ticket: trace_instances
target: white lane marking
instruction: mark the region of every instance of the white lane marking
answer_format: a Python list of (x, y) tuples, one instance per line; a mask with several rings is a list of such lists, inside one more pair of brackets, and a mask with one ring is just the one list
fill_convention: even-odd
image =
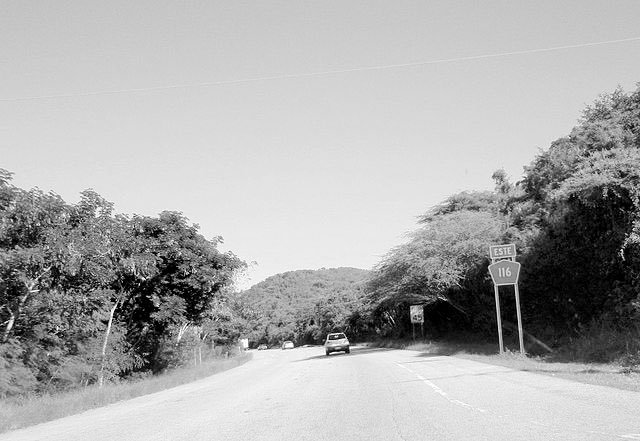
[(475, 407), (469, 404), (451, 397), (443, 390), (435, 384), (429, 380), (400, 363), (396, 362), (397, 365), (403, 368), (411, 373), (417, 377), (420, 380), (427, 385), (437, 393), (450, 402), (467, 408), (481, 412), (486, 412), (486, 410), (481, 408)]
[(622, 438), (629, 439), (636, 439), (640, 440), (640, 434), (627, 434), (625, 435), (618, 435)]

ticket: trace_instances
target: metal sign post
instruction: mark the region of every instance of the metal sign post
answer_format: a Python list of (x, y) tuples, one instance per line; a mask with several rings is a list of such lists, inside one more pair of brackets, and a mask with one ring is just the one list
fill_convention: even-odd
[(514, 286), (515, 292), (515, 296), (517, 316), (519, 339), (520, 350), (521, 354), (525, 354), (524, 348), (523, 337), (523, 331), (521, 315), (520, 303), (518, 286), (517, 283)]
[(501, 355), (504, 351), (503, 339), (502, 330), (501, 315), (500, 308), (499, 293), (498, 286), (494, 284), (494, 290), (496, 306), (497, 322), (498, 329), (499, 347), (499, 352)]
[(523, 333), (520, 304), (518, 285), (519, 274), (521, 265), (515, 261), (516, 249), (514, 244), (508, 244), (504, 245), (490, 246), (490, 256), (492, 260), (492, 264), (488, 267), (494, 286), (499, 341), (500, 353), (504, 353), (499, 295), (499, 286), (506, 285), (513, 285), (515, 290), (515, 296), (517, 315), (519, 339), (520, 350), (521, 354), (525, 354), (523, 338)]

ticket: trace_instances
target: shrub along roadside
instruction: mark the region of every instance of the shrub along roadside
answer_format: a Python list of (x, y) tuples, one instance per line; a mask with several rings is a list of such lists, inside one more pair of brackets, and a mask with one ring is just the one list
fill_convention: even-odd
[(163, 374), (134, 381), (117, 384), (107, 384), (102, 388), (92, 386), (58, 394), (4, 399), (0, 401), (0, 433), (79, 413), (94, 408), (160, 391), (191, 382), (244, 364), (252, 358), (251, 353), (245, 353), (231, 358), (215, 359), (195, 367), (184, 367), (169, 371)]

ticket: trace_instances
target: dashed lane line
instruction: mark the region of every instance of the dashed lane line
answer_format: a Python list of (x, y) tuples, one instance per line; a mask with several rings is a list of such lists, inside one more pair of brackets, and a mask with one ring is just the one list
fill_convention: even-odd
[(396, 362), (397, 365), (408, 371), (421, 381), (428, 386), (438, 394), (450, 402), (454, 404), (474, 410), (482, 413), (487, 412), (486, 410), (478, 407), (473, 406), (457, 399), (453, 398), (446, 392), (438, 386), (426, 378), (400, 363)]
[[(457, 405), (483, 413), (487, 413), (487, 410), (477, 407), (451, 397), (448, 393), (431, 381), (399, 362), (396, 362), (397, 365), (408, 371), (438, 394), (450, 402)], [(640, 440), (640, 433), (620, 434), (616, 435), (611, 433), (595, 431), (585, 431), (585, 433), (610, 436), (611, 438), (616, 437), (624, 439)], [(547, 427), (551, 427), (551, 425), (535, 421), (531, 421), (535, 424)]]

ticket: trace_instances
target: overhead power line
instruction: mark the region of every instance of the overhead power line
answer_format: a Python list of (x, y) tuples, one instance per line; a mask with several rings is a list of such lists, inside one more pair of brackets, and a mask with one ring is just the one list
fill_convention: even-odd
[(403, 63), (369, 66), (363, 66), (350, 68), (320, 71), (305, 73), (285, 74), (218, 81), (157, 86), (110, 90), (95, 91), (66, 94), (57, 94), (9, 98), (0, 98), (0, 102), (23, 101), (80, 97), (159, 91), (165, 90), (219, 86), (256, 82), (314, 77), (357, 72), (392, 69), (449, 63), (469, 61), (503, 57), (548, 52), (605, 45), (640, 41), (640, 37), (629, 38), (576, 44), (496, 53), (461, 57), (438, 59)]

